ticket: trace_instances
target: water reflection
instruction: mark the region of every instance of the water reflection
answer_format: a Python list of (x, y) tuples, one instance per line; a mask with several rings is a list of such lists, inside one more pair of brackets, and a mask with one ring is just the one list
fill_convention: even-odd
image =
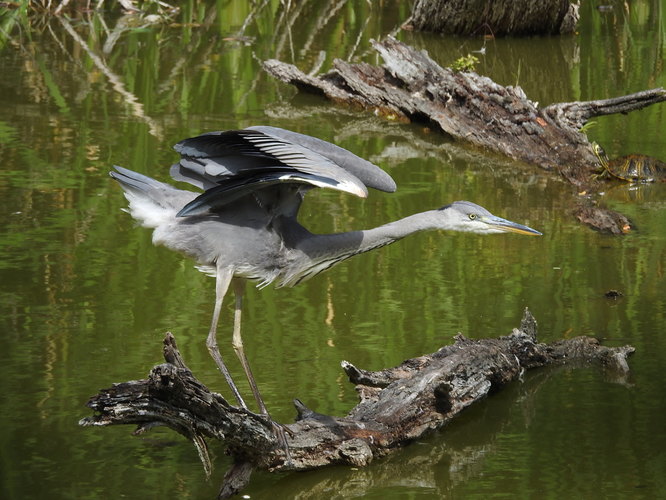
[[(464, 418), (452, 422), (444, 433), (427, 436), (405, 448), (375, 462), (368, 468), (339, 468), (302, 474), (296, 490), (291, 476), (271, 481), (269, 486), (252, 486), (246, 493), (261, 497), (268, 493), (289, 495), (295, 498), (398, 498), (409, 497), (444, 498), (481, 494), (492, 496), (499, 481), (505, 491), (519, 491), (526, 496), (536, 495), (545, 488), (554, 493), (562, 488), (561, 475), (543, 478), (543, 465), (555, 465), (563, 470), (568, 468), (569, 453), (558, 453), (567, 446), (580, 450), (586, 446), (573, 443), (582, 436), (563, 423), (556, 425), (552, 435), (544, 434), (543, 414), (551, 411), (568, 398), (567, 384), (576, 384), (590, 387), (603, 382), (599, 374), (584, 369), (579, 373), (568, 368), (552, 367), (530, 373), (521, 381), (490, 397), (486, 404), (466, 410)], [(595, 496), (594, 485), (580, 485), (578, 493), (584, 497)], [(585, 464), (579, 459), (582, 469), (578, 474), (594, 470), (599, 464)], [(576, 409), (572, 407), (560, 411), (565, 417), (573, 417)], [(619, 485), (619, 491), (633, 492), (633, 486)], [(624, 442), (620, 449), (628, 451)], [(617, 390), (626, 394), (626, 388)]]

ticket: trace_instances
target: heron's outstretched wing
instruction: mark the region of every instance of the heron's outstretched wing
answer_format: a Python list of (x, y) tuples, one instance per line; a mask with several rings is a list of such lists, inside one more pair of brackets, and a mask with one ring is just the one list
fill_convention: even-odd
[(367, 196), (367, 186), (388, 191), (395, 191), (395, 184), (388, 174), (376, 166), (339, 147), (316, 138), (272, 127), (253, 127), (241, 130), (208, 133), (179, 142), (174, 148), (181, 154), (181, 160), (172, 166), (171, 174), (174, 179), (187, 182), (207, 191), (181, 210), (180, 216), (198, 214), (212, 208), (219, 208), (250, 192), (280, 183), (299, 184), (312, 187), (325, 187), (347, 192), (363, 197)]
[(396, 185), (391, 176), (379, 167), (341, 147), (318, 138), (279, 128), (267, 126), (255, 126), (248, 129), (259, 131), (270, 137), (281, 139), (308, 149), (326, 158), (353, 175), (364, 183), (368, 187), (387, 192), (392, 192), (396, 191)]

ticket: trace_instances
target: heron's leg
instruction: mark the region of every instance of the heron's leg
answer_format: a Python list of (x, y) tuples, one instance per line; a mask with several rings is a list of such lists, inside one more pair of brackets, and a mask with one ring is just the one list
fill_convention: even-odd
[(248, 380), (261, 414), (269, 416), (267, 409), (258, 388), (250, 367), (249, 363), (245, 354), (241, 334), (241, 322), (242, 300), (245, 289), (245, 280), (241, 279), (232, 279), (233, 283), (236, 300), (235, 304), (234, 323), (232, 345), (236, 354), (240, 361)]
[(241, 322), (242, 300), (245, 288), (245, 280), (239, 279), (233, 279), (234, 292), (236, 296), (232, 345), (242, 365), (261, 413), (266, 417), (273, 428), (278, 441), (284, 450), (286, 463), (291, 463), (291, 457), (285, 432), (289, 430), (273, 420), (268, 411), (259, 391), (248, 361), (244, 352), (241, 334)]
[(244, 409), (248, 409), (223, 360), (217, 344), (216, 334), (223, 300), (233, 276), (233, 270), (226, 268), (218, 268), (216, 278), (216, 297), (212, 321), (209, 333), (206, 342), (207, 347), (210, 353), (227, 382), (240, 406)]

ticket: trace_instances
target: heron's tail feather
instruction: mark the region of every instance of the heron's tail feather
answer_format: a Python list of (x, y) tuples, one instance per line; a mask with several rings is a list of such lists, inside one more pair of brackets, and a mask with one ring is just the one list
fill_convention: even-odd
[(163, 224), (173, 221), (178, 210), (197, 196), (197, 193), (180, 190), (162, 182), (122, 167), (114, 166), (115, 171), (110, 171), (110, 176), (119, 182), (129, 203), (128, 211), (132, 217), (139, 221), (143, 226), (155, 228)]

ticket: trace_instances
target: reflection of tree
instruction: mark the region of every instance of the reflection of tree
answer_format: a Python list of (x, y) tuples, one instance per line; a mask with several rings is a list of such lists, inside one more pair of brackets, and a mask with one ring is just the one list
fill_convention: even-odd
[[(666, 21), (663, 3), (659, 0), (641, 0), (634, 2), (614, 2), (611, 10), (597, 11), (592, 4), (585, 5), (588, 14), (584, 17), (586, 36), (595, 35), (595, 44), (584, 44), (591, 49), (589, 53), (583, 55), (585, 84), (583, 88), (594, 89), (595, 84), (600, 81), (606, 88), (606, 94), (615, 95), (618, 90), (623, 91), (649, 85), (657, 85), (663, 72), (664, 50), (664, 42), (666, 38)], [(645, 43), (636, 43), (636, 38), (643, 38), (643, 33), (651, 33), (650, 40)], [(605, 79), (598, 79), (599, 74), (607, 75)], [(639, 31), (642, 36), (636, 36)]]
[(131, 110), (131, 114), (148, 125), (150, 133), (160, 140), (162, 139), (162, 132), (155, 120), (145, 114), (143, 106), (135, 95), (126, 89), (125, 85), (119, 76), (114, 73), (105, 63), (85, 42), (76, 32), (65, 18), (60, 17), (59, 19), (63, 27), (69, 34), (72, 38), (87, 54), (96, 67), (105, 75), (115, 91), (119, 94)]
[[(225, 109), (237, 109), (246, 104), (250, 91), (254, 89), (261, 74), (254, 51), (262, 51), (261, 58), (285, 57), (293, 62), (320, 65), (326, 61), (328, 48), (336, 47), (335, 55), (346, 52), (351, 58), (366, 37), (372, 6), (364, 4), (354, 6), (354, 16), (346, 15), (350, 7), (346, 0), (333, 0), (327, 3), (308, 1), (291, 3), (266, 0), (262, 2), (228, 5), (225, 11), (198, 1), (183, 7), (177, 15), (173, 9), (162, 9), (156, 14), (134, 10), (119, 17), (117, 9), (76, 12), (70, 4), (67, 11), (75, 16), (71, 22), (63, 16), (50, 17), (33, 14), (29, 19), (30, 25), (22, 28), (42, 35), (48, 34), (73, 63), (75, 71), (87, 74), (77, 80), (88, 85), (78, 96), (79, 101), (95, 89), (89, 85), (94, 75), (88, 67), (88, 59), (81, 60), (78, 52), (83, 51), (100, 74), (109, 82), (131, 114), (148, 125), (152, 134), (159, 138), (161, 125), (149, 116), (165, 109), (189, 114), (197, 108), (210, 112), (211, 105), (220, 106), (219, 96), (226, 98)], [(65, 103), (71, 100), (62, 90), (70, 85), (62, 79), (72, 76), (55, 74), (54, 88), (62, 94)], [(254, 47), (255, 41), (260, 37), (266, 42)], [(239, 81), (245, 82), (247, 87), (238, 86)], [(63, 29), (56, 28), (58, 18)], [(381, 18), (382, 10), (374, 13)]]

